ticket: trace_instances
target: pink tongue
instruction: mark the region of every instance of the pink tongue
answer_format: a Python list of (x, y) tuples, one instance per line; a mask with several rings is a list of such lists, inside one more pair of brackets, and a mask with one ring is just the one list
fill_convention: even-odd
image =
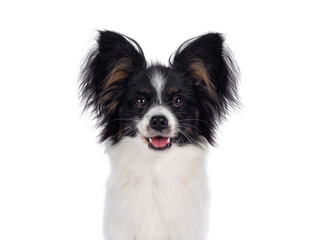
[(153, 138), (152, 139), (152, 143), (153, 147), (158, 148), (164, 148), (167, 144), (167, 138), (161, 137), (155, 137)]

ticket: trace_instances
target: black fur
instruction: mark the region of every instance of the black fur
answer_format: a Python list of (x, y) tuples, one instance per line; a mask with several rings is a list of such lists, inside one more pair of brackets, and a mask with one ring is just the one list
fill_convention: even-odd
[[(180, 46), (171, 60), (169, 67), (154, 64), (147, 68), (143, 52), (139, 45), (133, 40), (118, 33), (107, 31), (101, 31), (96, 46), (90, 53), (83, 66), (80, 87), (80, 94), (84, 102), (85, 109), (92, 108), (101, 129), (101, 142), (109, 138), (115, 143), (121, 140), (123, 136), (135, 136), (137, 132), (134, 121), (139, 121), (150, 106), (157, 102), (156, 93), (150, 82), (150, 77), (153, 72), (160, 72), (166, 81), (162, 94), (163, 104), (172, 110), (180, 124), (180, 131), (174, 140), (177, 144), (191, 143), (196, 145), (203, 135), (210, 143), (214, 144), (214, 134), (218, 123), (225, 118), (229, 108), (237, 105), (237, 67), (230, 54), (223, 45), (224, 40), (221, 34), (215, 33), (209, 33), (187, 41)], [(190, 64), (195, 60), (200, 62), (212, 85), (202, 79), (195, 78), (190, 69)], [(126, 66), (117, 80), (109, 84), (107, 76), (120, 64), (123, 59), (130, 60), (130, 64), (123, 64)], [(184, 106), (177, 108), (171, 103), (176, 95), (182, 96), (185, 102)], [(138, 108), (134, 105), (134, 101), (138, 96), (143, 96), (147, 102), (146, 107)], [(172, 88), (178, 90), (178, 92), (172, 92)]]
[[(138, 72), (146, 69), (146, 63), (143, 52), (139, 44), (132, 39), (120, 34), (110, 31), (99, 31), (99, 36), (97, 40), (97, 44), (89, 54), (84, 63), (81, 76), (80, 93), (83, 100), (85, 109), (92, 107), (99, 125), (102, 129), (100, 136), (100, 140), (103, 141), (110, 137), (114, 137), (119, 130), (119, 122), (111, 120), (118, 118), (118, 109), (111, 111), (109, 107), (112, 101), (117, 101), (121, 102), (124, 95), (126, 82), (129, 79)], [(129, 58), (132, 63), (132, 67), (128, 73), (128, 77), (114, 84), (110, 85), (108, 89), (104, 89), (105, 84), (104, 80), (109, 73), (110, 73), (117, 63), (121, 58)], [(99, 102), (105, 95), (112, 92), (114, 93), (112, 100), (103, 102)], [(135, 46), (131, 45), (130, 40)]]
[(197, 83), (197, 79), (192, 79), (188, 66), (192, 59), (201, 59), (204, 63), (210, 79), (215, 87), (211, 92), (204, 84), (195, 84), (194, 88), (198, 97), (199, 104), (200, 118), (199, 127), (206, 139), (212, 144), (214, 143), (214, 135), (218, 122), (224, 119), (230, 108), (238, 105), (237, 85), (238, 75), (238, 68), (231, 54), (224, 45), (224, 39), (222, 35), (218, 33), (210, 33), (188, 40), (179, 47), (175, 54), (173, 59), (170, 59), (170, 64), (174, 71), (183, 72), (186, 80)]

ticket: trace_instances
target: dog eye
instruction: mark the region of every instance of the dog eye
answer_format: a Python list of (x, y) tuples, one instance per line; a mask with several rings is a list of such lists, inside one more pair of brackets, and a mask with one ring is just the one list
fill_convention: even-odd
[(135, 105), (138, 107), (143, 107), (146, 103), (146, 99), (142, 97), (139, 97), (135, 99)]
[(173, 100), (173, 106), (176, 107), (180, 107), (184, 105), (184, 100), (182, 96), (175, 96)]

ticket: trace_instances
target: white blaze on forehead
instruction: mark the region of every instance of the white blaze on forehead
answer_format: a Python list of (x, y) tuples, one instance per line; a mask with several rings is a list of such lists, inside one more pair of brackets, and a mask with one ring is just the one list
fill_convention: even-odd
[(162, 73), (158, 71), (153, 71), (151, 77), (151, 83), (154, 87), (155, 88), (157, 93), (158, 99), (161, 105), (162, 101), (161, 96), (164, 88), (165, 82), (165, 78)]

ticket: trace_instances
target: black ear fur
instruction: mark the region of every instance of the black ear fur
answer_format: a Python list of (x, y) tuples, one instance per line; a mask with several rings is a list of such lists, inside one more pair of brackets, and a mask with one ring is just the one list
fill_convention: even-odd
[(126, 83), (128, 78), (138, 71), (146, 68), (146, 61), (142, 50), (138, 43), (131, 39), (123, 35), (110, 31), (99, 31), (99, 36), (97, 40), (97, 44), (89, 53), (83, 65), (80, 80), (80, 96), (84, 103), (84, 109), (92, 108), (95, 115), (98, 120), (98, 124), (102, 127), (101, 141), (105, 140), (118, 130), (118, 121), (110, 122), (110, 119), (117, 118), (119, 103), (124, 93)]
[[(199, 98), (200, 117), (204, 121), (200, 127), (208, 141), (212, 144), (214, 143), (213, 136), (218, 122), (224, 119), (230, 108), (238, 105), (237, 85), (238, 77), (238, 68), (231, 54), (224, 45), (224, 39), (222, 35), (218, 33), (209, 33), (204, 35), (188, 40), (179, 47), (170, 63), (171, 67), (175, 70), (183, 73), (189, 81), (193, 82)], [(209, 128), (210, 132), (205, 130)]]

